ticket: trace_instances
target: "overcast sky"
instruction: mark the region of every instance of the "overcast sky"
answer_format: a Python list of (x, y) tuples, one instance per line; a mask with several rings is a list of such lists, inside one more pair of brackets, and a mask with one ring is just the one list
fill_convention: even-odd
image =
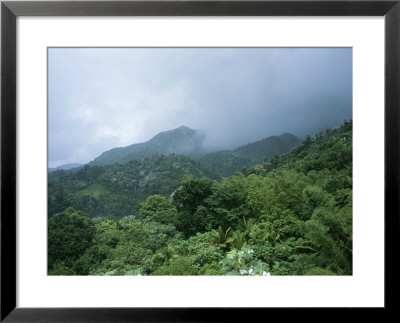
[(106, 150), (149, 140), (159, 132), (185, 125), (191, 128), (205, 130), (207, 143), (212, 148), (231, 148), (270, 136), (290, 132), (302, 138), (307, 134), (313, 134), (329, 127), (334, 127), (352, 118), (352, 50), (348, 48), (117, 48), (50, 48), (48, 58), (48, 115), (49, 167), (54, 167), (67, 163), (87, 163)]

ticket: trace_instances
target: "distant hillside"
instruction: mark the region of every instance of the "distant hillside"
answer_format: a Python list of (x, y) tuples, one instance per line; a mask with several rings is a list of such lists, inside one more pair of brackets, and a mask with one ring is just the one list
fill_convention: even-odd
[(58, 170), (67, 170), (78, 167), (82, 166), (84, 164), (74, 163), (68, 163), (70, 164), (66, 164), (53, 168), (48, 168), (48, 172), (52, 172)]
[(159, 133), (147, 142), (135, 144), (125, 147), (115, 148), (105, 152), (88, 164), (93, 165), (106, 165), (118, 163), (122, 164), (131, 161), (159, 155), (179, 154), (184, 155), (198, 155), (202, 153), (202, 147), (204, 136), (199, 132), (184, 126), (179, 127), (179, 128)]
[(226, 150), (209, 153), (205, 153), (203, 147), (204, 135), (199, 132), (184, 126), (179, 127), (179, 128), (159, 133), (147, 142), (132, 145), (125, 147), (115, 148), (105, 152), (88, 164), (91, 166), (100, 166), (116, 164), (124, 164), (134, 160), (139, 160), (148, 157), (175, 154), (185, 155), (198, 160), (203, 167), (208, 169), (219, 177), (227, 177), (242, 169), (251, 167), (275, 156), (289, 152), (294, 147), (300, 143), (300, 139), (293, 135), (288, 133), (283, 134), (279, 136), (273, 136), (245, 145), (239, 147), (233, 150)]
[(94, 166), (86, 165), (76, 172), (68, 171), (57, 171), (49, 174), (48, 191), (48, 204), (49, 216), (61, 211), (70, 206), (85, 212), (91, 217), (112, 215), (119, 216), (130, 214), (137, 215), (140, 205), (149, 195), (160, 194), (168, 197), (179, 185), (179, 180), (184, 176), (192, 176), (198, 178), (207, 177), (212, 179), (213, 175), (196, 161), (181, 155), (162, 156), (146, 158), (142, 160), (135, 160), (125, 164), (119, 164), (104, 166)]
[(279, 136), (273, 136), (245, 145), (239, 147), (233, 150), (227, 150), (206, 154), (198, 159), (200, 164), (208, 168), (219, 177), (228, 177), (245, 168), (253, 167), (257, 164), (261, 163), (266, 159), (270, 159), (277, 155), (280, 155), (288, 152), (300, 143), (300, 139), (291, 134), (286, 133)]
[(141, 204), (148, 196), (156, 194), (168, 196), (179, 186), (179, 180), (184, 176), (191, 176), (197, 178), (207, 177), (213, 179), (228, 177), (245, 168), (250, 168), (272, 157), (288, 152), (301, 141), (291, 134), (269, 137), (234, 149), (205, 154), (202, 148), (203, 136), (190, 128), (183, 126), (176, 129), (159, 133), (147, 142), (122, 148), (116, 148), (105, 152), (89, 164), (76, 168), (64, 169), (49, 171), (48, 189), (48, 204), (49, 216), (62, 211), (69, 206), (87, 213), (90, 217), (99, 216), (121, 216), (129, 214), (137, 215)]
[(268, 172), (272, 171), (280, 167), (292, 168), (306, 174), (310, 171), (320, 171), (324, 169), (331, 171), (345, 172), (347, 176), (352, 177), (352, 121), (346, 121), (340, 126), (334, 129), (327, 129), (325, 133), (321, 132), (313, 136), (307, 136), (305, 140), (299, 145), (294, 148), (290, 153), (275, 157), (264, 165)]

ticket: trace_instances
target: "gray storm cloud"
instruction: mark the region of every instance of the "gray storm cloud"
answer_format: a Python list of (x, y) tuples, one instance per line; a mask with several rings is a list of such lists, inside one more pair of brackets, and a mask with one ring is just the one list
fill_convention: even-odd
[(203, 130), (206, 134), (206, 144), (211, 149), (230, 148), (269, 136), (289, 132), (301, 137), (332, 127), (352, 118), (352, 48), (50, 48), (48, 55), (48, 121), (49, 167), (75, 162), (87, 163), (108, 149), (145, 141), (160, 132), (184, 125), (194, 129)]

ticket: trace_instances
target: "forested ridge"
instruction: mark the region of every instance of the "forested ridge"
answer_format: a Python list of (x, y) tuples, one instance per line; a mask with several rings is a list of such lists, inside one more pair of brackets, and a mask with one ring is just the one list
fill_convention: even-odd
[(116, 164), (104, 166), (92, 166), (86, 165), (79, 169), (71, 171), (58, 170), (49, 174), (48, 185), (48, 212), (49, 216), (62, 211), (71, 206), (85, 212), (89, 217), (112, 216), (121, 217), (127, 215), (139, 215), (140, 202), (154, 194), (168, 196), (178, 187), (180, 178), (184, 176), (191, 176), (199, 178), (204, 177), (214, 178), (213, 174), (194, 160), (186, 156), (172, 154), (167, 156), (166, 155), (147, 157), (141, 160), (134, 160), (124, 164)]
[[(64, 169), (50, 170), (48, 178), (48, 216), (61, 212), (70, 206), (85, 212), (89, 217), (106, 216), (112, 215), (119, 217), (130, 215), (138, 215), (141, 202), (151, 195), (158, 194), (167, 197), (179, 186), (179, 181), (183, 176), (204, 177), (215, 179), (232, 176), (236, 172), (253, 166), (261, 162), (266, 158), (288, 152), (301, 141), (296, 136), (289, 134), (284, 134), (280, 136), (273, 136), (229, 150), (206, 153), (201, 149), (202, 134), (183, 126), (176, 129), (159, 133), (147, 142), (110, 150), (102, 154), (92, 162), (86, 165), (68, 170)], [(179, 151), (186, 155), (175, 154)]]
[(48, 268), (51, 275), (352, 275), (352, 121), (337, 127), (307, 138), (287, 154), (266, 158), (259, 164), (223, 178), (198, 160), (179, 155), (155, 156), (122, 164), (86, 167), (73, 171), (56, 170), (49, 175)]

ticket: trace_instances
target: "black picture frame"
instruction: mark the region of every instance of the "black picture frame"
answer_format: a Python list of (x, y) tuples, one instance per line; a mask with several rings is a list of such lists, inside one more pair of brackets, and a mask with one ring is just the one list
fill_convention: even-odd
[[(298, 0), (220, 1), (148, 1), (2, 1), (1, 6), (1, 282), (1, 315), (0, 320), (6, 322), (136, 322), (237, 321), (244, 314), (256, 318), (267, 310), (283, 312), (288, 308), (273, 309), (183, 308), (40, 308), (16, 308), (17, 291), (16, 286), (16, 161), (16, 80), (16, 19), (20, 16), (385, 16), (385, 193), (385, 307), (374, 312), (382, 319), (382, 310), (396, 310), (395, 294), (399, 281), (395, 262), (399, 244), (399, 216), (400, 198), (399, 189), (400, 167), (400, 145), (399, 140), (400, 112), (400, 0), (381, 0), (339, 1), (325, 0), (303, 1)], [(330, 312), (329, 316), (336, 315), (335, 309), (325, 309)]]

